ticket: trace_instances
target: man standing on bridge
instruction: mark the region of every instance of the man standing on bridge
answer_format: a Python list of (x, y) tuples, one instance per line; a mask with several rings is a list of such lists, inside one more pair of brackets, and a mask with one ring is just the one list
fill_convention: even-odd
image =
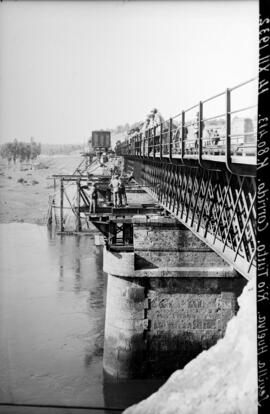
[(119, 205), (122, 206), (124, 205), (125, 207), (127, 204), (127, 199), (125, 186), (122, 178), (120, 178), (119, 181)]
[(89, 195), (89, 212), (90, 214), (93, 213), (95, 214), (96, 213), (97, 203), (97, 194), (96, 185), (92, 182), (91, 181), (88, 185)]
[(120, 185), (119, 176), (117, 175), (113, 176), (110, 182), (110, 186), (112, 187), (113, 197), (113, 201), (114, 207), (117, 207), (119, 202), (119, 191)]

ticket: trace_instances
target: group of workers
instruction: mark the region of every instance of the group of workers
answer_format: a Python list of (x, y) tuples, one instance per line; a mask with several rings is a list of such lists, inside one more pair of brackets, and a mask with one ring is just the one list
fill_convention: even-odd
[[(163, 147), (163, 153), (166, 154), (169, 149), (168, 135), (169, 127), (169, 122), (164, 120), (159, 111), (155, 107), (146, 118), (145, 122), (139, 123), (128, 132), (128, 138), (132, 139), (141, 134), (141, 139), (145, 140), (144, 144), (144, 151), (150, 155), (155, 147), (159, 149), (159, 142), (161, 134), (161, 130), (160, 126), (162, 123)], [(220, 140), (220, 135), (217, 129), (205, 129), (205, 122), (202, 122), (200, 127), (200, 117), (199, 112), (197, 112), (193, 121), (189, 125), (189, 127), (184, 126), (183, 137), (188, 150), (193, 149), (198, 152), (199, 142), (199, 129), (202, 128), (203, 139), (203, 145), (209, 146), (210, 145), (215, 146), (219, 144)], [(172, 120), (172, 149), (173, 153), (181, 152), (180, 139), (182, 132), (182, 125), (176, 125)], [(135, 152), (140, 153), (141, 140), (138, 140), (134, 142), (135, 148)], [(206, 138), (210, 138), (206, 145)]]
[[(112, 175), (109, 185), (106, 192), (106, 200), (110, 205), (112, 197), (113, 207), (122, 207), (127, 205), (127, 199), (125, 185), (122, 177), (117, 174)], [(88, 189), (89, 207), (89, 213), (96, 213), (97, 209), (98, 193), (98, 189), (95, 183), (89, 180), (87, 185)]]
[(125, 186), (123, 180), (118, 174), (112, 176), (109, 186), (109, 192), (111, 189), (111, 191), (113, 195), (113, 203), (114, 207), (119, 207), (126, 206), (127, 204), (127, 199)]
[[(129, 130), (128, 135), (130, 138), (135, 136), (141, 132), (144, 137), (146, 133), (146, 132), (152, 128), (155, 127), (160, 128), (160, 124), (165, 122), (164, 119), (158, 110), (158, 109), (154, 108), (146, 117), (144, 122), (137, 123), (137, 125)], [(164, 127), (164, 128), (168, 127), (167, 123)], [(159, 133), (159, 131), (156, 132)]]

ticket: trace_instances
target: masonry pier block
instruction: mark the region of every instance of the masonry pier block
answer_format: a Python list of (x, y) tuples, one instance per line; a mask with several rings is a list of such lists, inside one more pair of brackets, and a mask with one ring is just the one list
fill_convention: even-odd
[(224, 334), (227, 323), (237, 311), (237, 298), (241, 293), (246, 281), (186, 228), (172, 219), (159, 217), (157, 221), (137, 216), (134, 220), (134, 252), (115, 252), (104, 247), (104, 269), (108, 274), (104, 353), (104, 370), (116, 378), (160, 378), (167, 377), (177, 369), (182, 367), (202, 351), (214, 345)]

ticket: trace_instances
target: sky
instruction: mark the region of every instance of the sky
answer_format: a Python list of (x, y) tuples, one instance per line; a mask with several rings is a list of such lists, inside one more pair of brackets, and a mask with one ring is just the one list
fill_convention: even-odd
[(165, 1), (81, 1), (37, 1), (5, 1), (0, 3), (0, 143), (12, 140), (28, 141), (32, 137), (43, 143), (67, 144), (87, 142), (92, 130), (114, 128), (118, 125), (144, 120), (151, 109), (156, 107), (166, 119), (204, 99), (257, 75), (258, 57), (258, 10), (259, 4), (257, 0), (227, 1)]

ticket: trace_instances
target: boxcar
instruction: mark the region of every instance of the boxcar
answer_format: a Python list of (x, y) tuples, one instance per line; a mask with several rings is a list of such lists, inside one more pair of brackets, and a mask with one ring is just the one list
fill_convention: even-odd
[(111, 147), (111, 135), (110, 131), (93, 131), (92, 134), (92, 148), (95, 149), (102, 148), (107, 149)]

